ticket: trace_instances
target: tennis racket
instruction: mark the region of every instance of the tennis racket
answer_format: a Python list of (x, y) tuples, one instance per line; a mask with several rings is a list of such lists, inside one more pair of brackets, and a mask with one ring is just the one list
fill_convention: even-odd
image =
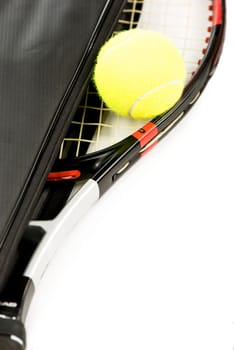
[(222, 50), (225, 31), (225, 0), (128, 0), (119, 20), (116, 31), (138, 27), (159, 31), (170, 37), (182, 52), (187, 68), (187, 82), (182, 98), (171, 110), (147, 122), (139, 122), (121, 117), (108, 110), (100, 99), (91, 81), (61, 147), (58, 159), (48, 177), (48, 181), (38, 203), (34, 216), (36, 220), (31, 222), (20, 245), (17, 267), (5, 291), (1, 296), (0, 307), (0, 344), (1, 350), (26, 349), (26, 339), (24, 323), (30, 301), (47, 267), (60, 244), (66, 236), (74, 227), (79, 219), (120, 176), (131, 166), (162, 139), (186, 114), (198, 99), (217, 66)]

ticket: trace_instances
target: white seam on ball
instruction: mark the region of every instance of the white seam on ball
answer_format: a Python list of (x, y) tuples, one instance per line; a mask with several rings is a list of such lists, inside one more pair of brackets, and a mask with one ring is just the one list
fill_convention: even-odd
[(172, 80), (174, 81), (167, 82), (159, 86), (155, 87), (148, 91), (144, 94), (139, 97), (132, 105), (129, 110), (129, 116), (132, 117), (133, 117), (132, 112), (133, 114), (133, 111), (142, 100), (152, 94), (160, 90), (165, 88), (166, 87), (173, 85), (178, 85), (183, 84), (183, 81), (181, 80)]
[(112, 51), (113, 51), (122, 46), (125, 46), (127, 43), (132, 41), (132, 38), (127, 38), (121, 42), (116, 44), (110, 48), (107, 49), (105, 53), (104, 51), (101, 57), (101, 59), (104, 59), (105, 60), (108, 55), (112, 53)]

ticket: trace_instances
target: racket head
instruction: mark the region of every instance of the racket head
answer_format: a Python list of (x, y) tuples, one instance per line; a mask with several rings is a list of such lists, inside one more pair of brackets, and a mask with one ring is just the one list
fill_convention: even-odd
[[(178, 103), (167, 113), (163, 115), (154, 117), (153, 122), (158, 126), (163, 125), (165, 120), (170, 120), (170, 115), (174, 115), (181, 105), (185, 104), (190, 94), (194, 94), (188, 103), (194, 103), (198, 95), (205, 86), (205, 83), (214, 72), (220, 53), (222, 47), (221, 42), (223, 37), (225, 5), (223, 1), (199, 1), (199, 4), (190, 0), (186, 0), (178, 11), (178, 1), (162, 1), (158, 2), (150, 0), (129, 0), (121, 18), (120, 19), (116, 31), (139, 27), (144, 29), (157, 30), (170, 37), (180, 50), (184, 58), (187, 68), (187, 84), (182, 97)], [(122, 140), (126, 136), (131, 134), (146, 123), (143, 121), (136, 121), (130, 118), (123, 118), (108, 109), (98, 95), (92, 81), (82, 102), (78, 108), (78, 112), (71, 125), (71, 129), (77, 127), (77, 131), (68, 132), (61, 146), (59, 157), (61, 159), (81, 156), (87, 152), (81, 149), (85, 145), (89, 147), (88, 154), (92, 153), (98, 150), (108, 148), (110, 145)], [(93, 127), (96, 132), (93, 138), (89, 140), (86, 136), (87, 130)], [(69, 156), (66, 152), (66, 148), (71, 148), (71, 144), (74, 149)], [(96, 123), (93, 113), (95, 109), (97, 119)], [(71, 134), (77, 135), (74, 138), (70, 137)]]
[(116, 28), (115, 33), (121, 30), (131, 29), (138, 26), (144, 29), (157, 30), (170, 37), (180, 50), (184, 58), (187, 69), (187, 83), (183, 95), (176, 105), (167, 112), (154, 118), (148, 122), (121, 117), (108, 109), (100, 98), (92, 82), (92, 80), (78, 109), (69, 131), (61, 146), (59, 158), (55, 164), (53, 171), (56, 173), (62, 170), (67, 171), (66, 178), (55, 176), (55, 180), (70, 180), (74, 180), (74, 170), (80, 170), (77, 179), (84, 180), (91, 177), (99, 183), (101, 188), (101, 193), (105, 192), (118, 176), (122, 169), (127, 169), (138, 157), (146, 152), (168, 133), (184, 116), (195, 103), (215, 70), (222, 50), (225, 30), (225, 1), (217, 0), (196, 1), (185, 0), (182, 6), (180, 1), (128, 0), (124, 10)]

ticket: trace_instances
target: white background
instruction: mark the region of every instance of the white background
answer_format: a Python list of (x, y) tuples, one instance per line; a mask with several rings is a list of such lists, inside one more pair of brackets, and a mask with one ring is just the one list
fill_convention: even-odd
[(89, 212), (71, 233), (48, 269), (34, 298), (27, 321), (28, 350), (60, 350), (68, 349), (91, 350), (133, 350), (232, 350), (234, 345), (234, 222), (233, 218), (234, 190), (234, 158), (233, 68), (234, 56), (232, 48), (234, 27), (233, 19), (234, 3), (228, 0), (229, 19), (224, 53), (217, 71), (198, 103), (179, 126), (154, 149), (122, 177), (115, 185)]

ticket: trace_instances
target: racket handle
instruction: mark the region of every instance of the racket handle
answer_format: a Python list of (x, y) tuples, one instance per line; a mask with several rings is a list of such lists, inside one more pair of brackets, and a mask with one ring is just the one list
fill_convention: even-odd
[(0, 349), (3, 350), (24, 350), (26, 346), (26, 335), (25, 328), (22, 322), (18, 320), (10, 319), (1, 319), (0, 324)]
[(0, 298), (0, 350), (24, 350), (26, 346), (26, 333), (24, 325), (25, 318), (34, 292), (34, 287), (32, 281), (28, 278), (22, 276), (20, 279), (15, 281), (9, 285), (3, 293)]

